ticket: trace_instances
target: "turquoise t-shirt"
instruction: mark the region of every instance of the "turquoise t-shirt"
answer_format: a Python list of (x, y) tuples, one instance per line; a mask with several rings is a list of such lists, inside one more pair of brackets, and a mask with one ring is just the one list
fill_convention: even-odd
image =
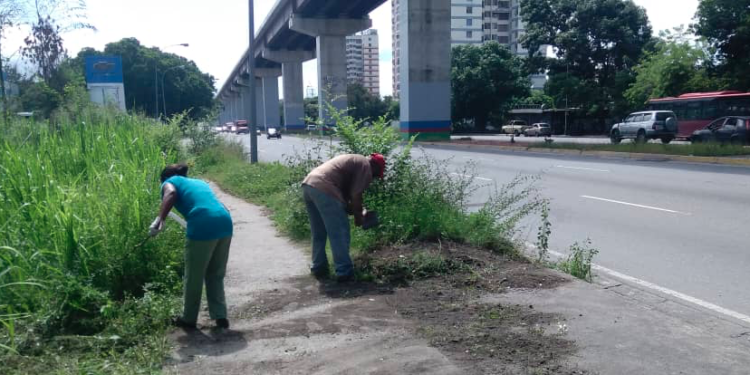
[(178, 197), (174, 206), (187, 221), (187, 238), (192, 240), (203, 241), (215, 240), (231, 236), (233, 232), (233, 225), (231, 215), (218, 200), (206, 182), (180, 176), (173, 176), (165, 181), (163, 185), (169, 183), (175, 187)]

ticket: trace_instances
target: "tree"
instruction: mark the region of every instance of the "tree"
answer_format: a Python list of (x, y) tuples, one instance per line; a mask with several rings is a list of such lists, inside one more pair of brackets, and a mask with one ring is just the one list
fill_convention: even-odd
[(32, 25), (32, 34), (24, 40), (25, 46), (21, 51), (23, 56), (36, 66), (38, 76), (45, 82), (49, 84), (58, 67), (66, 56), (66, 51), (63, 45), (63, 40), (60, 34), (60, 27), (54, 24), (49, 16), (46, 18), (40, 19)]
[(729, 81), (732, 88), (740, 90), (750, 90), (750, 44), (750, 0), (701, 0), (696, 15), (697, 22), (693, 26), (697, 35), (706, 38), (712, 46), (717, 47), (720, 60), (719, 70)]
[(349, 110), (348, 114), (356, 120), (369, 121), (373, 121), (387, 114), (388, 108), (386, 104), (377, 96), (371, 93), (362, 85), (358, 83), (350, 83), (347, 87), (347, 95)]
[(544, 106), (545, 109), (549, 109), (557, 107), (555, 105), (554, 98), (546, 94), (542, 91), (537, 90), (533, 90), (530, 96), (521, 100), (518, 104), (527, 105), (537, 105)]
[(703, 42), (691, 42), (683, 30), (679, 28), (674, 33), (664, 32), (660, 35), (661, 39), (656, 44), (655, 51), (646, 53), (638, 66), (634, 68), (636, 75), (635, 81), (624, 94), (631, 107), (635, 109), (644, 105), (648, 99), (669, 96), (676, 96), (688, 92), (715, 91), (722, 88), (723, 83), (711, 76), (708, 71), (712, 64), (712, 54)]
[[(560, 96), (577, 97), (576, 101), (589, 115), (603, 119), (624, 106), (623, 92), (635, 77), (630, 71), (640, 59), (643, 50), (652, 40), (652, 32), (645, 9), (634, 4), (633, 0), (521, 0), (526, 31), (523, 41), (523, 46), (531, 51), (530, 70), (538, 72), (548, 72), (555, 82), (545, 91), (559, 102)], [(558, 59), (545, 59), (538, 50), (543, 45), (552, 46)], [(582, 95), (581, 88), (587, 95)]]
[(509, 109), (514, 101), (529, 95), (530, 83), (523, 67), (524, 63), (522, 59), (512, 55), (508, 49), (495, 41), (478, 46), (458, 46), (453, 48), (452, 57), (451, 82), (452, 86), (452, 111), (454, 121), (467, 120), (474, 120), (475, 127), (479, 130), (485, 130), (488, 119), (492, 116), (502, 115)]
[(4, 66), (4, 61), (2, 55), (3, 40), (6, 35), (7, 29), (13, 27), (18, 24), (24, 15), (24, 10), (18, 0), (4, 0), (0, 2), (0, 92), (2, 93), (3, 115), (3, 120), (6, 125), (8, 123), (9, 111), (8, 95), (6, 89), (6, 72)]
[[(177, 55), (163, 52), (157, 48), (149, 48), (142, 46), (136, 38), (127, 38), (116, 42), (107, 44), (102, 52), (90, 48), (82, 49), (72, 63), (82, 74), (85, 66), (85, 58), (89, 56), (116, 55), (122, 57), (123, 67), (123, 74), (126, 98), (126, 105), (128, 110), (151, 114), (156, 113), (154, 72), (157, 68), (159, 72), (158, 81), (164, 80), (164, 97), (168, 117), (188, 110), (190, 118), (200, 118), (208, 114), (215, 105), (213, 96), (215, 89), (215, 77), (201, 71), (194, 62)], [(167, 77), (162, 75), (169, 69)]]
[(319, 111), (318, 96), (315, 97), (305, 98), (304, 103), (305, 121), (309, 123), (317, 123), (319, 115)]

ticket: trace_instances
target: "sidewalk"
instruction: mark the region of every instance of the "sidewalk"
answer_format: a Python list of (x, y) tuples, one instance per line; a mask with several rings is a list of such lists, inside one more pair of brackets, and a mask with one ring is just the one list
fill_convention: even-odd
[[(750, 328), (606, 278), (590, 285), (544, 269), (512, 261), (493, 265), (485, 277), (493, 293), (481, 292), (457, 279), (416, 283), (410, 288), (393, 288), (366, 283), (338, 284), (329, 282), (320, 284), (307, 274), (308, 255), (303, 247), (278, 236), (262, 209), (218, 191), (219, 198), (230, 208), (236, 224), (226, 283), (232, 328), (226, 332), (204, 328), (197, 332), (175, 331), (170, 337), (176, 348), (165, 370), (171, 374), (486, 374), (745, 374), (750, 366)], [(479, 253), (467, 257), (473, 262), (485, 261)], [(209, 328), (212, 322), (200, 321)]]

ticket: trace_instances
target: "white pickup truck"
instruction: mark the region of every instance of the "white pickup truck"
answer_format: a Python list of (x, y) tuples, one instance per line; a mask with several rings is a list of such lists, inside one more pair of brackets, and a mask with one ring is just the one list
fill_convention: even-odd
[(506, 125), (502, 126), (502, 132), (505, 134), (513, 134), (516, 136), (522, 135), (528, 127), (527, 123), (522, 120), (512, 120)]

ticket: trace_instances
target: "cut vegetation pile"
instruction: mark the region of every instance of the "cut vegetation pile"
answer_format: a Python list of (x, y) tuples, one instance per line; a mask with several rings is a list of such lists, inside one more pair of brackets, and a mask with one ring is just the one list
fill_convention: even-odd
[(97, 373), (134, 372), (141, 368), (157, 370), (167, 349), (163, 334), (174, 308), (173, 294), (179, 291), (182, 262), (183, 232), (175, 225), (169, 225), (165, 235), (147, 241), (147, 228), (159, 205), (159, 174), (164, 165), (177, 159), (175, 147), (179, 138), (173, 126), (157, 126), (151, 121), (123, 115), (101, 112), (89, 112), (77, 122), (52, 125), (40, 122), (18, 122), (0, 129), (0, 312), (0, 367), (3, 373), (43, 373), (51, 369), (58, 373)]

